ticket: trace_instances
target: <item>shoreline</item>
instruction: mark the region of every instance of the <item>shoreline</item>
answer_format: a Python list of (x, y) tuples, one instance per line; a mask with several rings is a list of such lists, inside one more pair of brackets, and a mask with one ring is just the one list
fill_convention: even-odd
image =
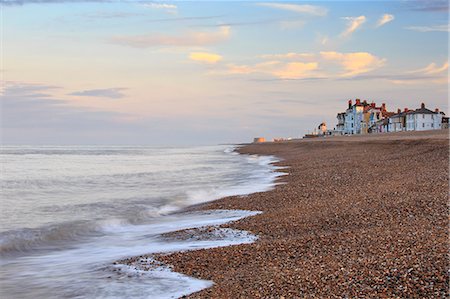
[(251, 232), (259, 237), (255, 243), (216, 248), (156, 255), (157, 260), (173, 267), (174, 271), (197, 278), (214, 281), (214, 286), (187, 296), (189, 298), (224, 297), (354, 297), (365, 296), (388, 297), (446, 297), (448, 288), (447, 233), (448, 167), (448, 129), (428, 135), (413, 133), (371, 137), (349, 136), (279, 143), (251, 144), (239, 148), (238, 152), (246, 154), (274, 155), (282, 159), (276, 166), (291, 167), (279, 170), (290, 174), (277, 179), (288, 184), (277, 185), (274, 190), (247, 195), (229, 197), (188, 208), (189, 210), (230, 209), (259, 210), (264, 213), (219, 226)]

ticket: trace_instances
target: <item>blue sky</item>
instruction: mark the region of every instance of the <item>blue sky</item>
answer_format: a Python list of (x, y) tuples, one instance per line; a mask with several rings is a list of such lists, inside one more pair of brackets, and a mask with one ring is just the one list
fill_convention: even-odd
[(438, 107), (448, 114), (448, 1), (310, 1), (306, 2), (258, 1), (232, 2), (204, 1), (191, 2), (149, 1), (11, 1), (1, 1), (3, 27), (2, 98), (2, 142), (8, 144), (141, 144), (168, 145), (232, 143), (250, 141), (254, 136), (277, 137), (299, 137), (324, 121), (331, 127), (335, 124), (336, 114), (345, 108), (347, 100), (357, 98), (386, 103), (389, 110), (416, 108), (424, 101), (431, 109)]

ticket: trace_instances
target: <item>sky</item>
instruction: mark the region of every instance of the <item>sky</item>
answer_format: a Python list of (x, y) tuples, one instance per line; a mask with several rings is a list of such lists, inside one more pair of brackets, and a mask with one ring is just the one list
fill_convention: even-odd
[(388, 110), (419, 108), (422, 101), (431, 109), (438, 108), (449, 115), (448, 98), (448, 1), (268, 1), (226, 1), (127, 1), (1, 0), (1, 144), (164, 145), (200, 145), (249, 142), (255, 137), (276, 138), (298, 138), (311, 131), (323, 121), (332, 129), (336, 123), (336, 114), (345, 110), (349, 98), (386, 103)]

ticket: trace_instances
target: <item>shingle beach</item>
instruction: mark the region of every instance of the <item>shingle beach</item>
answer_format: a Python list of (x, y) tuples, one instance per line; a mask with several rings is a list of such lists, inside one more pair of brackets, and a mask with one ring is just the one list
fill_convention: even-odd
[(238, 209), (262, 211), (262, 214), (231, 223), (224, 227), (249, 231), (260, 238), (254, 243), (250, 244), (161, 255), (157, 256), (158, 260), (172, 266), (175, 271), (195, 277), (214, 281), (214, 286), (189, 296), (189, 298), (436, 298), (446, 298), (448, 294), (448, 245), (449, 145), (448, 130), (417, 133), (400, 133), (370, 136), (348, 136), (274, 143), (250, 144), (238, 149), (243, 154), (275, 155), (283, 160), (276, 165), (289, 167), (281, 170), (290, 174), (280, 178), (281, 183), (274, 190), (242, 197), (228, 197), (196, 207), (194, 209)]

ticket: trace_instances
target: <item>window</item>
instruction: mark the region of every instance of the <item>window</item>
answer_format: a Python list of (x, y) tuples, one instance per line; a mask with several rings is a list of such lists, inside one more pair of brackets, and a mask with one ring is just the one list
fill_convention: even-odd
[(423, 120), (425, 117), (425, 115), (423, 113), (422, 116)]
[(422, 123), (422, 127), (424, 128), (425, 127), (425, 123)]

